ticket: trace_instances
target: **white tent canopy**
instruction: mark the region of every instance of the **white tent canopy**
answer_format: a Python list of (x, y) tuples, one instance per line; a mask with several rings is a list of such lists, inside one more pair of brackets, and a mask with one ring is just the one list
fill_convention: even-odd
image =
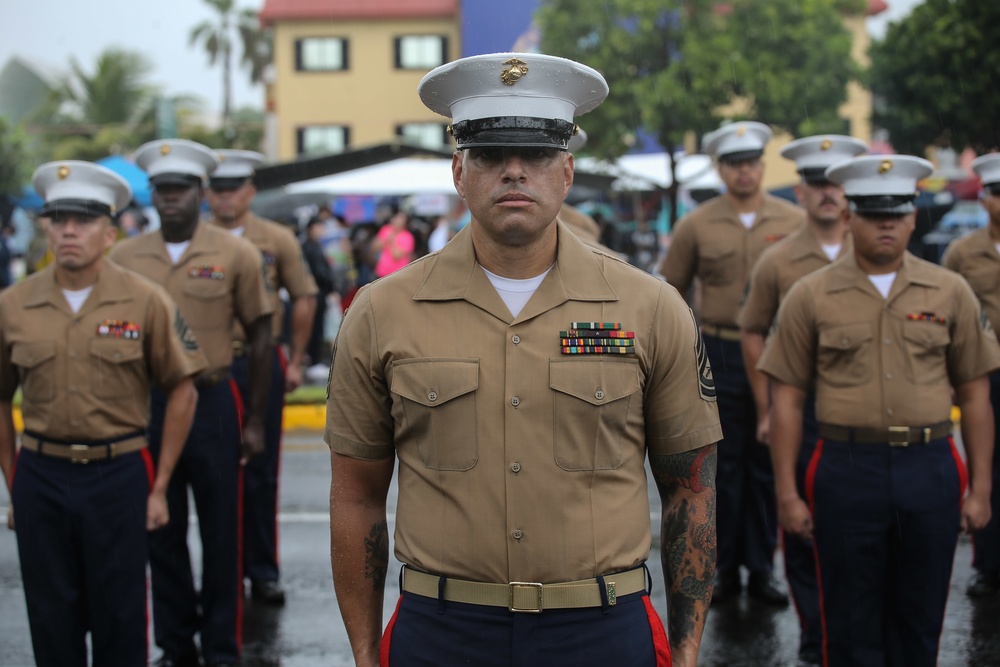
[[(592, 172), (618, 176), (612, 187), (617, 191), (647, 191), (659, 187), (664, 189), (669, 187), (671, 180), (667, 155), (662, 153), (625, 155), (612, 162), (605, 161), (594, 158), (581, 158), (577, 160), (577, 167)], [(679, 156), (676, 168), (678, 183), (683, 189), (722, 189), (723, 185), (716, 172), (709, 156), (701, 154)]]
[(402, 158), (333, 175), (302, 181), (285, 186), (285, 192), (326, 192), (332, 195), (373, 195), (380, 196), (426, 194), (455, 194), (451, 168), (451, 160), (441, 159)]

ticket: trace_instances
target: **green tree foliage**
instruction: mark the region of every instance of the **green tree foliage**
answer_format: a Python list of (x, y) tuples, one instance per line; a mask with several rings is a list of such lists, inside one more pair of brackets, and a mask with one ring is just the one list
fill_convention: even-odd
[(262, 80), (265, 69), (271, 60), (271, 48), (270, 35), (262, 30), (254, 10), (237, 8), (235, 0), (204, 0), (216, 14), (215, 19), (203, 21), (192, 28), (189, 34), (189, 45), (200, 44), (208, 56), (210, 65), (221, 64), (223, 81), (222, 112), (224, 125), (229, 125), (232, 105), (232, 57), (235, 45), (234, 37), (238, 38), (241, 48), (240, 65), (248, 68), (251, 82), (256, 83)]
[(653, 135), (671, 156), (682, 147), (685, 133), (692, 131), (700, 135), (718, 126), (727, 105), (743, 118), (757, 119), (797, 134), (843, 130), (844, 122), (837, 117), (837, 109), (846, 98), (846, 83), (858, 73), (850, 56), (851, 38), (843, 24), (843, 12), (859, 11), (859, 0), (734, 0), (724, 3), (717, 0), (607, 0), (593, 3), (580, 0), (543, 0), (536, 18), (541, 29), (543, 52), (575, 59), (600, 71), (608, 81), (612, 93), (603, 105), (580, 120), (589, 133), (588, 151), (609, 159), (623, 154), (634, 144), (635, 131), (641, 128)]
[(25, 138), (19, 130), (9, 125), (4, 118), (0, 116), (0, 195), (7, 194), (20, 194), (29, 177), (29, 152)]
[(890, 25), (883, 40), (874, 44), (871, 51), (870, 84), (877, 99), (873, 122), (888, 130), (894, 149), (921, 155), (929, 145), (950, 146), (959, 151), (969, 146), (980, 153), (1000, 147), (1000, 125), (996, 113), (1000, 104), (1000, 2), (979, 0), (926, 0), (904, 20)]

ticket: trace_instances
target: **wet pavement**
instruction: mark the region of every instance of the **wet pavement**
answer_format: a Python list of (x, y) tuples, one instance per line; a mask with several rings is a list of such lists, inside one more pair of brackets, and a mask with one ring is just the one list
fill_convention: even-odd
[[(282, 467), (280, 531), (281, 561), (288, 602), (285, 608), (276, 609), (255, 604), (247, 598), (244, 616), (244, 667), (338, 667), (352, 664), (346, 634), (339, 616), (330, 573), (328, 519), (329, 455), (317, 432), (288, 433)], [(777, 610), (751, 602), (746, 597), (710, 611), (699, 664), (710, 667), (793, 667), (797, 664), (798, 624), (793, 608)], [(1000, 597), (975, 604), (964, 595), (965, 584), (971, 575), (971, 544), (963, 537), (959, 545), (939, 657), (939, 667), (1000, 667)], [(7, 667), (28, 667), (33, 664), (14, 533), (0, 529), (0, 665)], [(649, 557), (654, 580), (653, 602), (662, 617), (666, 618), (666, 603), (657, 551)], [(393, 561), (388, 579), (384, 618), (387, 622), (396, 601), (399, 564)], [(651, 483), (651, 503), (654, 517), (658, 516), (659, 500)], [(197, 536), (189, 540), (196, 564), (200, 557)], [(0, 505), (5, 515), (8, 499), (5, 490), (0, 489)], [(390, 525), (394, 516), (395, 487), (390, 496)], [(155, 658), (159, 651), (153, 647), (150, 654)]]

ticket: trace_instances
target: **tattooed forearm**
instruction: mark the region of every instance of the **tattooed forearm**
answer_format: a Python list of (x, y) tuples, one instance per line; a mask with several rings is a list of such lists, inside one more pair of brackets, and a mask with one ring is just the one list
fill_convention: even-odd
[(388, 565), (388, 533), (387, 522), (383, 520), (378, 522), (372, 526), (369, 536), (365, 538), (365, 577), (372, 580), (373, 588), (376, 592), (382, 592), (384, 588)]
[(690, 640), (699, 642), (711, 596), (717, 553), (716, 527), (715, 523), (716, 507), (715, 479), (717, 459), (716, 444), (693, 451), (669, 456), (650, 456), (650, 463), (662, 501), (661, 546), (662, 563), (668, 588), (668, 622), (671, 645), (678, 646)]

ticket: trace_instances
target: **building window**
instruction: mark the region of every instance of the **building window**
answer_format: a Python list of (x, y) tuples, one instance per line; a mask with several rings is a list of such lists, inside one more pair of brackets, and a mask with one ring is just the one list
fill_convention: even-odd
[(446, 36), (416, 35), (395, 38), (395, 65), (397, 69), (405, 69), (428, 70), (448, 62), (448, 40)]
[(410, 123), (397, 126), (396, 133), (399, 138), (406, 143), (433, 149), (439, 149), (447, 147), (450, 142), (446, 124), (438, 123)]
[(339, 71), (348, 69), (348, 41), (342, 38), (332, 37), (323, 37), (321, 38), (305, 38), (296, 40), (295, 45), (296, 67), (297, 71)]
[(349, 129), (345, 126), (326, 125), (305, 127), (297, 129), (297, 155), (324, 155), (341, 153), (345, 151), (349, 144)]

